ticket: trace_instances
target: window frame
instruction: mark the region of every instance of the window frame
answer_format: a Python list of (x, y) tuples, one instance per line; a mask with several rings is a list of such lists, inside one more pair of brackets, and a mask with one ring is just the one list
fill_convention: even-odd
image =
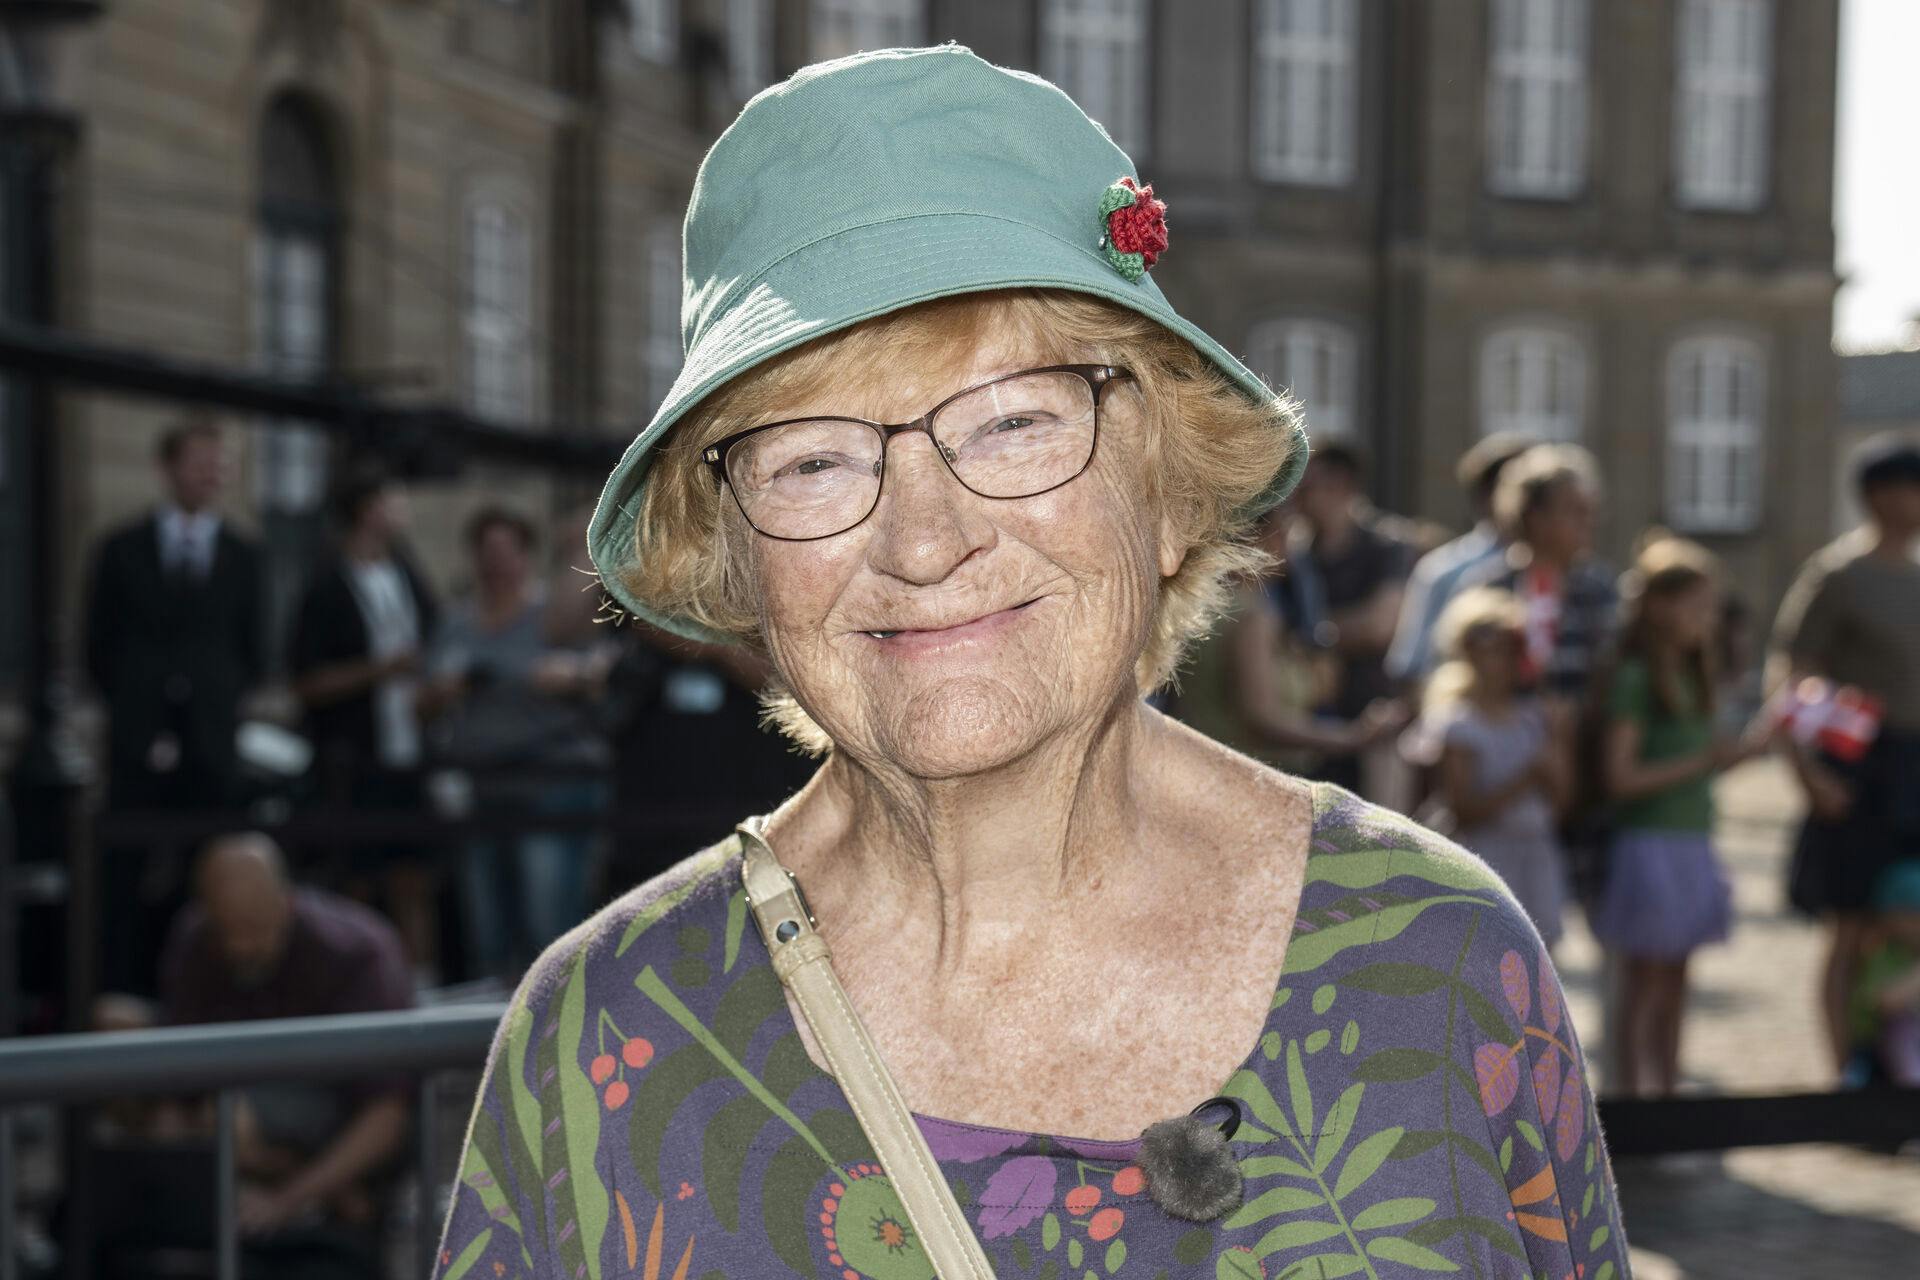
[[(1303, 313), (1269, 317), (1256, 323), (1249, 332), (1247, 343), (1248, 365), (1297, 402), (1305, 415), (1308, 432), (1314, 436), (1357, 442), (1362, 436), (1360, 360), (1360, 339), (1357, 325), (1336, 318)], [(1307, 351), (1310, 367), (1318, 354), (1324, 351), (1334, 395), (1309, 384), (1307, 395), (1296, 391), (1303, 379), (1293, 376), (1293, 360)], [(1314, 369), (1315, 381), (1321, 372)]]
[[(1666, 407), (1662, 509), (1669, 525), (1681, 533), (1736, 535), (1758, 530), (1764, 517), (1769, 379), (1766, 347), (1758, 340), (1741, 332), (1715, 329), (1690, 333), (1671, 343), (1666, 364)], [(1729, 375), (1719, 394), (1720, 405), (1696, 406), (1691, 416), (1682, 415), (1695, 361), (1707, 367), (1697, 379), (1703, 400), (1712, 400), (1713, 373)], [(1694, 477), (1693, 494), (1680, 493), (1681, 476)], [(1744, 399), (1749, 412), (1744, 416), (1725, 402)], [(1744, 389), (1736, 388), (1734, 380), (1743, 371), (1751, 380)], [(1744, 474), (1744, 496), (1733, 479), (1737, 471)], [(1691, 465), (1680, 455), (1689, 449), (1697, 455)], [(1714, 476), (1725, 483), (1717, 486), (1701, 481)]]
[[(811, 61), (834, 59), (867, 49), (924, 46), (927, 38), (927, 0), (809, 0), (807, 38)], [(824, 29), (831, 22), (844, 22), (848, 29), (842, 39)]]
[[(1751, 213), (1766, 205), (1771, 179), (1771, 129), (1777, 7), (1772, 0), (1680, 0), (1675, 9), (1672, 162), (1675, 203), (1683, 209)], [(1750, 29), (1740, 33), (1740, 12), (1752, 13)], [(1751, 48), (1742, 48), (1737, 34), (1746, 34)], [(1735, 62), (1750, 53), (1751, 62)], [(1733, 59), (1725, 57), (1732, 45)]]
[[(304, 95), (284, 91), (265, 104), (260, 115), (258, 195), (251, 229), (248, 293), (253, 359), (266, 372), (291, 378), (319, 380), (337, 365), (342, 306), (344, 205), (329, 127), (322, 108)], [(269, 519), (281, 515), (299, 523), (319, 518), (329, 481), (330, 441), (320, 429), (295, 421), (271, 420), (260, 425), (252, 468), (254, 498)], [(295, 278), (296, 263), (311, 262), (303, 278)], [(289, 319), (295, 306), (305, 309), (298, 323)]]
[[(1475, 422), (1478, 439), (1509, 431), (1550, 443), (1584, 444), (1588, 425), (1592, 358), (1589, 340), (1573, 327), (1544, 318), (1512, 318), (1485, 329), (1480, 336), (1475, 362), (1476, 384)], [(1495, 408), (1495, 391), (1506, 377), (1502, 369), (1510, 352), (1519, 365), (1513, 388), (1515, 405)], [(1553, 389), (1553, 364), (1556, 358), (1571, 356), (1564, 364), (1564, 408), (1556, 411), (1549, 402)], [(1527, 357), (1540, 357), (1537, 363), (1527, 364)], [(1530, 399), (1541, 401), (1537, 406), (1527, 404)]]
[[(1036, 13), (1038, 62), (1041, 75), (1065, 91), (1137, 165), (1152, 152), (1152, 37), (1155, 14), (1152, 0), (1041, 0)], [(1105, 52), (1106, 88), (1096, 94), (1091, 77), (1092, 55)]]
[[(1360, 24), (1358, 0), (1255, 0), (1252, 11), (1249, 83), (1249, 163), (1254, 176), (1261, 181), (1301, 186), (1342, 187), (1352, 183), (1357, 167)], [(1303, 127), (1292, 113), (1303, 94), (1298, 87), (1312, 75), (1324, 76), (1331, 87), (1315, 109), (1323, 114)], [(1302, 35), (1280, 19), (1308, 4), (1319, 6), (1328, 19), (1324, 33)], [(1311, 141), (1324, 144), (1315, 156), (1299, 146), (1311, 134)]]
[(637, 56), (649, 62), (665, 65), (675, 64), (679, 61), (681, 30), (679, 0), (626, 0), (626, 14), (629, 46)]
[(744, 103), (773, 82), (773, 45), (774, 23), (773, 0), (726, 0), (726, 59), (728, 84), (735, 98)]
[[(537, 410), (537, 364), (534, 347), (535, 320), (539, 286), (534, 224), (525, 200), (517, 199), (497, 183), (478, 183), (469, 187), (461, 206), (460, 251), (461, 323), (465, 360), (462, 392), (465, 402), (477, 417), (517, 424), (530, 422)], [(496, 215), (501, 239), (492, 258), (503, 273), (497, 282), (483, 278), (481, 214)]]
[[(1485, 93), (1485, 166), (1487, 190), (1504, 198), (1565, 201), (1577, 198), (1587, 189), (1591, 156), (1593, 12), (1590, 0), (1488, 0)], [(1542, 27), (1542, 19), (1570, 38), (1569, 47), (1537, 47), (1530, 37)], [(1552, 138), (1554, 120), (1563, 121), (1565, 138)], [(1559, 95), (1565, 112), (1557, 118), (1550, 109)], [(1517, 144), (1509, 146), (1508, 125), (1517, 126)], [(1516, 93), (1523, 99), (1516, 110), (1509, 111), (1509, 101)]]

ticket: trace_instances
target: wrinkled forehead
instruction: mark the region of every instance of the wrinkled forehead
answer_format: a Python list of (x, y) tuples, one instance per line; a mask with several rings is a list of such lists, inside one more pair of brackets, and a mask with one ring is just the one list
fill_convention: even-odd
[(848, 416), (893, 423), (913, 420), (958, 391), (1009, 373), (1040, 366), (1102, 359), (1104, 354), (1046, 325), (1032, 310), (1008, 301), (982, 300), (973, 303), (910, 309), (828, 338), (762, 375), (764, 379), (743, 404), (749, 425), (815, 415)]

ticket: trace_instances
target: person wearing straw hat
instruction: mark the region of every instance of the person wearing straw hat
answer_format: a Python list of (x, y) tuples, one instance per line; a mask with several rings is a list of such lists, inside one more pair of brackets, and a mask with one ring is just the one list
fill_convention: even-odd
[(699, 641), (754, 646), (779, 676), (771, 719), (823, 762), (797, 795), (586, 921), (539, 959), (513, 999), (487, 1062), (438, 1259), (440, 1276), (837, 1276), (1405, 1274), (1407, 1268), (1625, 1276), (1628, 1256), (1585, 1068), (1553, 968), (1525, 914), (1483, 863), (1405, 819), (1229, 752), (1147, 704), (1260, 557), (1246, 539), (1255, 519), (1291, 490), (1308, 456), (1299, 410), (1169, 305), (1151, 277), (1175, 219), (1147, 176), (1057, 87), (950, 46), (874, 52), (806, 68), (754, 99), (705, 157), (685, 220), (684, 370), (607, 483), (587, 541), (616, 608)]

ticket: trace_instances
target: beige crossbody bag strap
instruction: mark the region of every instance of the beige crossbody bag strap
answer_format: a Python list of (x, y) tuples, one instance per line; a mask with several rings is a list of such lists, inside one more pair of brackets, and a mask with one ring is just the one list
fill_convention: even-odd
[(761, 833), (761, 820), (755, 817), (738, 828), (743, 850), (743, 878), (747, 899), (780, 980), (793, 993), (834, 1076), (902, 1202), (910, 1222), (940, 1280), (992, 1280), (994, 1274), (912, 1116), (831, 967), (829, 949), (817, 930), (794, 877), (781, 865)]

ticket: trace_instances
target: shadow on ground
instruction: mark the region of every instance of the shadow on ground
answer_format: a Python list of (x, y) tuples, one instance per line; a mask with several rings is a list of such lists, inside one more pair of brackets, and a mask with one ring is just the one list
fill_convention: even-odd
[[(1830, 1280), (1891, 1276), (1889, 1260), (1920, 1258), (1920, 1233), (1880, 1218), (1839, 1214), (1753, 1184), (1725, 1167), (1716, 1156), (1692, 1156), (1676, 1158), (1621, 1158), (1615, 1164), (1625, 1227), (1633, 1249), (1636, 1280)], [(1888, 1174), (1914, 1167), (1913, 1157), (1871, 1157), (1885, 1160)]]

